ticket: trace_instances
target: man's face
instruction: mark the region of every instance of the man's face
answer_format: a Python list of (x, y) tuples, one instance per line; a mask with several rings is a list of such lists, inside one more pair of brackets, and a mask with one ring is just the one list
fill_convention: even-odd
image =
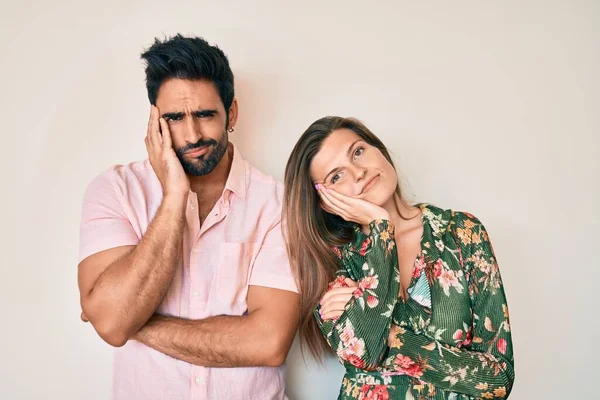
[(216, 88), (213, 82), (193, 80), (186, 80), (173, 78), (164, 82), (160, 87), (156, 101), (161, 116), (167, 121), (172, 137), (173, 147), (186, 173), (195, 176), (200, 176), (208, 174), (215, 168), (227, 150), (228, 144), (227, 122), (228, 112), (231, 112), (230, 125), (234, 124), (237, 116), (237, 106), (235, 99), (230, 110), (226, 111)]

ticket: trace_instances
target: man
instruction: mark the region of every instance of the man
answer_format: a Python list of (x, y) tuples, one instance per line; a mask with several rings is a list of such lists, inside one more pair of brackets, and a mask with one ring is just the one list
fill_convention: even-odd
[(80, 260), (78, 274), (83, 320), (89, 320), (102, 339), (116, 347), (113, 377), (113, 399), (285, 399), (283, 366), (299, 321), (299, 298), (290, 270), (281, 229), (282, 186), (250, 165), (227, 139), (238, 119), (238, 105), (234, 95), (233, 75), (226, 56), (221, 50), (200, 38), (177, 36), (164, 41), (157, 40), (141, 57), (146, 63), (146, 82), (151, 109), (145, 142), (149, 160), (111, 168), (91, 182), (84, 196), (80, 236)]

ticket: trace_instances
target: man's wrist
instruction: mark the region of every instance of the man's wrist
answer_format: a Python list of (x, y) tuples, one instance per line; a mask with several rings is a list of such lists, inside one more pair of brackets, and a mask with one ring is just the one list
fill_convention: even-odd
[(162, 204), (162, 208), (166, 210), (173, 211), (178, 211), (185, 210), (186, 203), (188, 198), (189, 192), (184, 193), (168, 193), (163, 197)]

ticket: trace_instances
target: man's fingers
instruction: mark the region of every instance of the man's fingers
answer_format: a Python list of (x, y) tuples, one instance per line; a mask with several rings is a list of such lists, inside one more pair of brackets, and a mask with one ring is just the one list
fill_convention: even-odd
[(151, 123), (149, 131), (150, 142), (151, 148), (159, 148), (162, 144), (162, 140), (160, 136), (159, 120), (159, 112), (157, 107), (153, 106), (152, 110)]
[(147, 125), (147, 137), (150, 129), (152, 117), (152, 107), (151, 105), (150, 112)]
[(169, 129), (168, 124), (165, 119), (161, 117), (159, 121), (160, 121), (160, 124), (162, 132), (162, 138), (163, 150), (169, 149), (172, 148), (172, 141), (171, 134)]

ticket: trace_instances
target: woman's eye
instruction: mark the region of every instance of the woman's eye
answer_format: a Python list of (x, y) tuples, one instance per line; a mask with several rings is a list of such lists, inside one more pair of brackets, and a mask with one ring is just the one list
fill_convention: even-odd
[(334, 184), (339, 180), (341, 176), (340, 173), (337, 173), (332, 177), (331, 182), (333, 184)]
[(364, 151), (364, 148), (360, 147), (356, 149), (354, 153), (354, 157), (355, 159), (361, 155)]

